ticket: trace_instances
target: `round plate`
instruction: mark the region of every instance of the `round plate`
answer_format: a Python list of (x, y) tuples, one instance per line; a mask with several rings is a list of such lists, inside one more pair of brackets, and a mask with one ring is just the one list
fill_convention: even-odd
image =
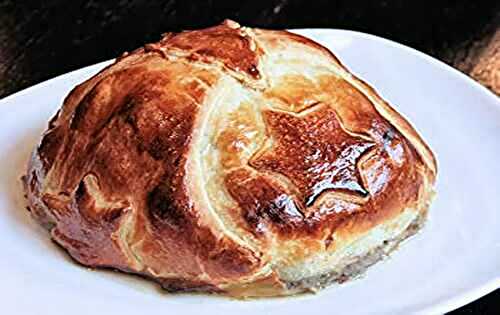
[(356, 32), (337, 30), (296, 30), (301, 34), (312, 38), (331, 49), (348, 68), (371, 85), (413, 124), (436, 153), (439, 165), (437, 196), (431, 208), (429, 222), (419, 234), (406, 243), (387, 260), (374, 266), (361, 279), (330, 287), (316, 294), (294, 297), (241, 301), (206, 295), (173, 295), (162, 292), (157, 286), (139, 278), (108, 271), (92, 271), (76, 264), (59, 248), (49, 240), (49, 235), (32, 220), (26, 210), (19, 178), (24, 171), (30, 152), (36, 144), (49, 119), (56, 111), (71, 88), (94, 74), (110, 62), (102, 63), (63, 75), (10, 96), (0, 101), (0, 245), (3, 254), (0, 263), (0, 292), (2, 308), (6, 314), (31, 314), (41, 312), (45, 314), (136, 313), (159, 312), (173, 314), (255, 314), (299, 314), (331, 311), (339, 314), (384, 313), (442, 313), (461, 306), (500, 287), (500, 199), (499, 186), (500, 164), (500, 100), (489, 91), (459, 72), (432, 58), (414, 50), (384, 39)]

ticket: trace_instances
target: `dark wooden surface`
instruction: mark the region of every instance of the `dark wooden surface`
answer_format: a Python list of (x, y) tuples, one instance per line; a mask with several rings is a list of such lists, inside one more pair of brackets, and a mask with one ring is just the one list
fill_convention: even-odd
[[(164, 1), (131, 0), (111, 1), (67, 0), (27, 1), (0, 0), (0, 98), (42, 81), (78, 68), (115, 57), (124, 51), (129, 51), (145, 43), (157, 40), (163, 32), (204, 27), (218, 23), (226, 18), (231, 18), (244, 25), (272, 28), (303, 28), (307, 27), (338, 28), (362, 31), (388, 38), (423, 51), (465, 72), (498, 94), (500, 90), (500, 1), (389, 1), (335, 1), (329, 0), (207, 1), (168, 0)], [(500, 289), (493, 293), (451, 313), (456, 314), (500, 314)]]

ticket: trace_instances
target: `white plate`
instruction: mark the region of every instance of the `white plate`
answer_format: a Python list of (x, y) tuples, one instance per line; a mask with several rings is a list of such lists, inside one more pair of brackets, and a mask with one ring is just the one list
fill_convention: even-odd
[(50, 241), (47, 234), (31, 220), (26, 210), (18, 178), (24, 170), (28, 156), (46, 125), (72, 87), (95, 73), (109, 62), (99, 64), (78, 70), (37, 85), (0, 101), (0, 247), (2, 254), (0, 261), (0, 301), (4, 314), (104, 314), (109, 313), (118, 314), (199, 314), (297, 314), (327, 312), (342, 314), (375, 313), (437, 313), (449, 311), (472, 301), (500, 287), (500, 102), (497, 97), (464, 75), (440, 62), (414, 50), (384, 39), (355, 32), (336, 30), (302, 30), (298, 32), (314, 39), (330, 48), (355, 73), (375, 87), (377, 91), (413, 123), (436, 153), (439, 164), (438, 194), (430, 213), (430, 220), (422, 232), (408, 242), (388, 260), (371, 268), (364, 278), (342, 285), (331, 287), (317, 294), (290, 298), (244, 301), (201, 295), (169, 295), (162, 292), (154, 285), (140, 279), (107, 271), (91, 271), (74, 263)]

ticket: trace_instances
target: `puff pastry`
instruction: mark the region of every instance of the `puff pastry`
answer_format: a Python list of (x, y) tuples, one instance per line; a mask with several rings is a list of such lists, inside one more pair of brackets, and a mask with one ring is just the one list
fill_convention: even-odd
[(92, 267), (108, 267), (151, 278), (170, 291), (203, 291), (243, 297), (288, 295), (317, 289), (333, 282), (342, 282), (359, 274), (393, 250), (403, 240), (417, 231), (424, 221), (431, 198), (437, 169), (433, 154), (409, 123), (384, 101), (372, 88), (349, 72), (330, 51), (309, 39), (288, 32), (247, 28), (227, 20), (220, 25), (201, 30), (165, 34), (161, 40), (124, 55), (98, 74), (73, 89), (48, 127), (32, 156), (24, 180), (31, 215), (51, 232), (51, 237), (81, 264)]

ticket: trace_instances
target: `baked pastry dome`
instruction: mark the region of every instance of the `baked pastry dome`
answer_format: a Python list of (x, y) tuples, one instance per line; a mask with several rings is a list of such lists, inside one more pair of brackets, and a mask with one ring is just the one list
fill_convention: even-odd
[(51, 237), (81, 264), (92, 267), (109, 267), (157, 280), (166, 290), (215, 292), (240, 297), (285, 295), (318, 289), (332, 282), (342, 282), (357, 275), (390, 252), (403, 240), (417, 231), (424, 221), (432, 194), (436, 173), (436, 161), (431, 151), (407, 121), (377, 95), (373, 89), (350, 73), (326, 48), (304, 37), (287, 32), (245, 28), (229, 20), (220, 25), (202, 30), (165, 34), (161, 40), (118, 58), (112, 65), (73, 89), (48, 127), (32, 156), (24, 181), (29, 207), (33, 217), (50, 231)]

